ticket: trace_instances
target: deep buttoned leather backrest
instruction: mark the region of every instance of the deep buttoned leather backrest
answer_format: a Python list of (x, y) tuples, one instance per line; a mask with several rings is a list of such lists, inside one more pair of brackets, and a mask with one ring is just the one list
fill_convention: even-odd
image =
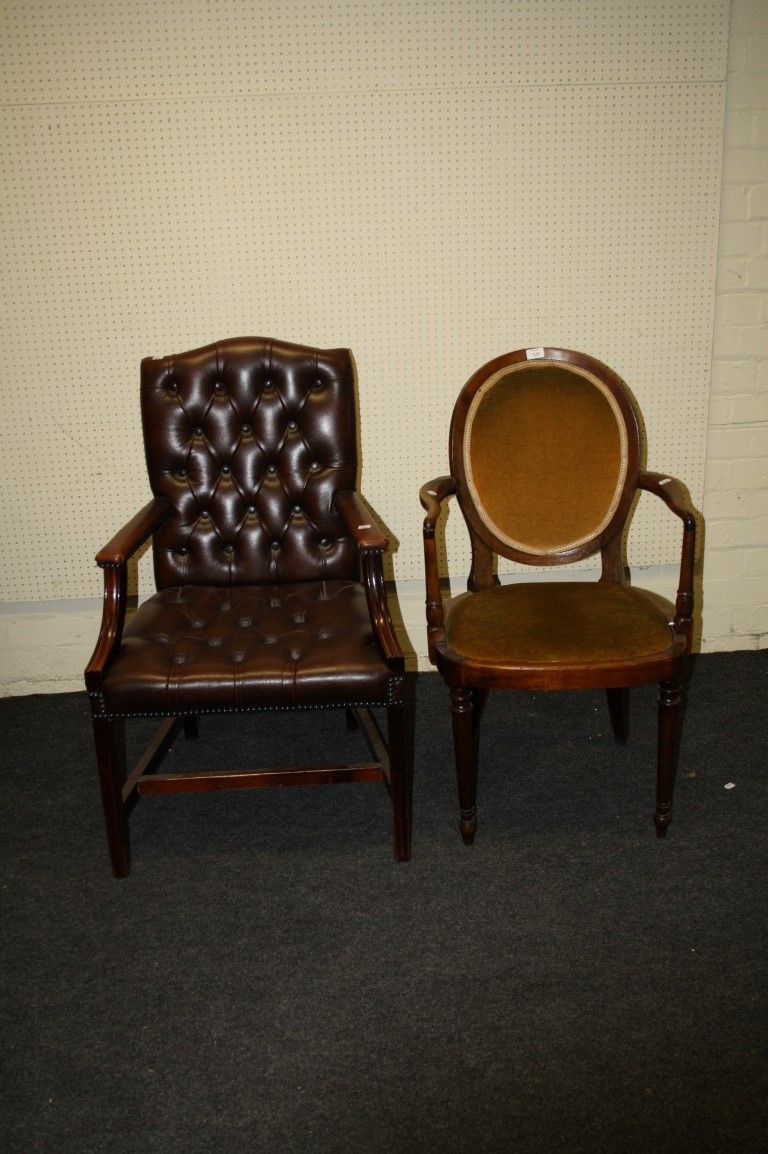
[(262, 338), (237, 338), (167, 357), (145, 359), (141, 366), (141, 406), (147, 464), (152, 492), (171, 501), (172, 512), (153, 540), (157, 588), (193, 583), (220, 586), (358, 578), (358, 553), (333, 505), (338, 490), (355, 488), (357, 477), (357, 439), (354, 367), (349, 350), (319, 350)]

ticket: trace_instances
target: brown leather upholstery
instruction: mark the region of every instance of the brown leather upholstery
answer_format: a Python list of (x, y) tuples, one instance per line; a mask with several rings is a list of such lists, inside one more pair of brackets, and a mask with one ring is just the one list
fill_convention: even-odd
[(141, 406), (149, 479), (153, 493), (170, 501), (171, 511), (153, 540), (157, 587), (204, 584), (234, 585), (359, 578), (359, 560), (356, 545), (334, 505), (335, 492), (357, 487), (357, 431), (353, 364), (347, 350), (318, 351), (272, 341), (254, 342), (228, 341), (177, 357), (144, 360), (141, 367)]
[[(680, 481), (641, 470), (640, 419), (627, 386), (608, 367), (585, 355), (558, 348), (509, 352), (481, 367), (468, 381), (455, 404), (449, 439), (451, 473), (422, 487), (430, 657), (450, 687), (462, 829), (465, 842), (472, 842), (476, 828), (477, 730), (488, 690), (605, 688), (617, 739), (627, 736), (626, 690), (655, 679), (660, 683), (660, 733), (655, 820), (659, 837), (669, 825), (676, 758), (676, 727), (684, 662), (690, 647), (696, 514)], [(655, 493), (684, 523), (680, 578), (676, 604), (625, 583), (622, 542), (633, 501), (642, 489)], [(443, 603), (436, 539), (443, 502), (455, 494), (470, 533), (472, 560), (467, 593)], [(597, 555), (601, 558), (602, 578), (599, 582), (517, 582), (501, 585), (494, 569), (497, 554), (528, 566), (557, 566)]]
[[(410, 856), (410, 805), (403, 709), (406, 700), (403, 655), (389, 615), (381, 560), (389, 542), (356, 492), (358, 469), (354, 365), (349, 350), (321, 350), (260, 338), (231, 339), (170, 357), (145, 359), (141, 366), (141, 406), (147, 467), (153, 499), (96, 557), (105, 574), (105, 611), (100, 639), (85, 675), (91, 699), (113, 872), (128, 871), (127, 812), (139, 793), (186, 788), (183, 779), (157, 776), (158, 756), (131, 777), (126, 774), (118, 722), (134, 716), (168, 717), (175, 732), (157, 739), (164, 753), (181, 725), (192, 734), (194, 717), (212, 712), (341, 706), (355, 711), (376, 762), (318, 770), (318, 781), (384, 778), (392, 795), (394, 854), (399, 860)], [(157, 590), (126, 623), (126, 561), (151, 535)], [(248, 774), (248, 785), (303, 782), (312, 776), (307, 766), (298, 779), (292, 770)], [(212, 772), (204, 781), (196, 774), (194, 789), (244, 785), (244, 780)], [(369, 706), (386, 707), (390, 751), (367, 712)]]
[(387, 702), (397, 685), (375, 642), (364, 591), (359, 582), (337, 581), (222, 588), (189, 585), (163, 590), (142, 605), (124, 630), (121, 652), (105, 675), (101, 688), (105, 710), (111, 715), (198, 713), (269, 708)]

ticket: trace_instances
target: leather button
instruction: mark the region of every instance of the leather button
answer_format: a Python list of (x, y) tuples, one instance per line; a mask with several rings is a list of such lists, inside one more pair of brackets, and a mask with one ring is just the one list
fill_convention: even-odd
[(251, 425), (245, 422), (242, 426), (242, 432), (245, 433), (249, 433), (251, 430)]
[(221, 471), (222, 475), (229, 475), (231, 471), (229, 466), (225, 465), (223, 465)]
[(297, 427), (297, 423), (294, 419), (288, 423), (288, 429), (292, 431), (295, 431)]
[(230, 555), (234, 554), (234, 547), (231, 543), (224, 546), (223, 551), (225, 554)]

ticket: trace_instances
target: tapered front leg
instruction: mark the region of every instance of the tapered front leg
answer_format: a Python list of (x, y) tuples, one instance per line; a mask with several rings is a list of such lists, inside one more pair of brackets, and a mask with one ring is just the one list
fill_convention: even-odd
[(606, 691), (607, 700), (614, 736), (617, 743), (626, 744), (629, 736), (629, 688), (611, 688)]
[(410, 860), (411, 852), (412, 769), (411, 762), (411, 744), (409, 738), (409, 726), (411, 722), (411, 713), (408, 700), (387, 706), (388, 746), (390, 770), (390, 788), (393, 824), (393, 853), (396, 861)]
[(198, 739), (199, 735), (199, 727), (197, 715), (189, 715), (183, 718), (183, 728), (186, 738), (194, 740)]
[(473, 843), (477, 827), (476, 802), (476, 785), (477, 771), (475, 730), (473, 704), (473, 695), (471, 690), (461, 688), (451, 690), (451, 706), (456, 770), (460, 809), (460, 832), (465, 845), (469, 845)]
[(662, 681), (659, 686), (658, 706), (659, 710), (657, 776), (656, 808), (654, 815), (657, 837), (663, 838), (671, 821), (672, 802), (676, 772), (679, 722), (681, 699), (681, 681)]
[(122, 788), (126, 780), (125, 729), (123, 722), (94, 718), (93, 726), (104, 816), (112, 872), (114, 877), (123, 877), (128, 875), (130, 868), (130, 852), (127, 808), (122, 796)]

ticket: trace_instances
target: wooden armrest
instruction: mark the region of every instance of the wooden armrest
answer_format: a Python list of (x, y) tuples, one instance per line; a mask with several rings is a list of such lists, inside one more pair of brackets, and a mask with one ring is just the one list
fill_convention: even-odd
[(398, 670), (404, 669), (404, 653), (395, 632), (391, 616), (383, 571), (383, 554), (389, 547), (389, 540), (380, 527), (376, 519), (355, 490), (345, 490), (336, 494), (335, 502), (337, 510), (355, 541), (361, 556), (362, 575), (372, 627), (386, 659)]
[(98, 691), (102, 676), (120, 645), (127, 607), (127, 561), (164, 521), (170, 509), (170, 503), (164, 498), (155, 497), (128, 522), (96, 556), (97, 564), (102, 568), (104, 575), (104, 585), (102, 619), (99, 637), (85, 672), (86, 686), (90, 692)]
[(683, 537), (678, 588), (675, 609), (674, 629), (685, 636), (690, 647), (694, 601), (693, 576), (694, 572), (696, 531), (698, 514), (683, 483), (677, 479), (661, 473), (644, 471), (639, 474), (638, 481), (639, 488), (660, 497), (671, 511), (683, 521)]
[(441, 476), (423, 485), (419, 492), (419, 499), (426, 512), (424, 523), (424, 533), (434, 535), (435, 527), (440, 515), (442, 502), (456, 493), (456, 482), (452, 476)]
[(128, 522), (120, 530), (96, 556), (96, 562), (101, 567), (123, 565), (138, 548), (149, 538), (165, 519), (170, 509), (170, 504), (166, 498), (154, 497)]
[(445, 637), (444, 616), (435, 538), (436, 527), (440, 516), (443, 502), (456, 493), (456, 482), (452, 476), (441, 476), (422, 486), (419, 493), (420, 501), (426, 513), (423, 524), (423, 537), (425, 569), (427, 630), (429, 656), (432, 663), (436, 663), (436, 645)]
[(662, 473), (644, 471), (639, 474), (638, 484), (641, 489), (649, 492), (661, 498), (674, 514), (683, 520), (690, 518), (695, 526), (697, 512), (692, 503), (686, 487), (680, 480)]
[(389, 540), (382, 530), (373, 516), (356, 491), (346, 490), (336, 494), (335, 502), (337, 510), (360, 550), (375, 550), (384, 551), (389, 548)]

